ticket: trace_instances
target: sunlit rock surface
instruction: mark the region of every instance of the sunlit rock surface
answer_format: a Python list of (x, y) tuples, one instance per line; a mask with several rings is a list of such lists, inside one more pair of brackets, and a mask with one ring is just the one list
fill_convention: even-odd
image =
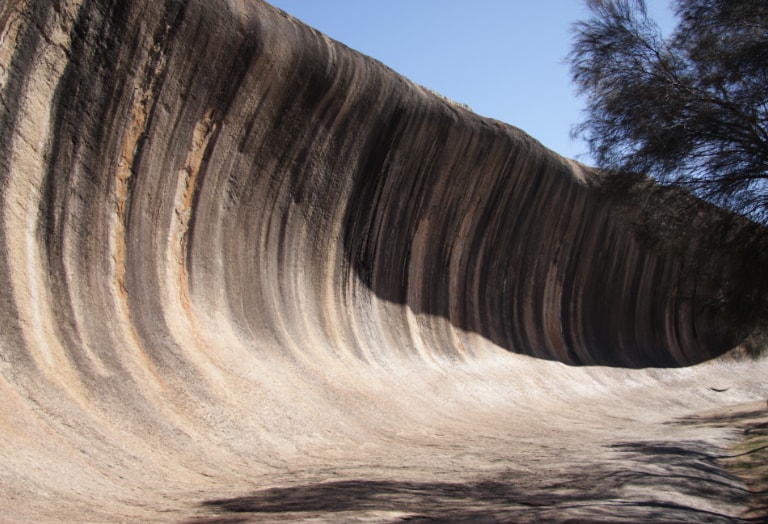
[(720, 413), (692, 414), (765, 397), (764, 363), (711, 360), (732, 348), (709, 306), (708, 286), (685, 274), (674, 255), (644, 251), (614, 205), (591, 189), (592, 170), (554, 154), (516, 128), (474, 115), (259, 1), (125, 1), (10, 0), (0, 4), (0, 488), (3, 517), (13, 521), (251, 520), (453, 518), (464, 521), (589, 519), (734, 518), (747, 502), (745, 487), (717, 466), (714, 457), (732, 436)]

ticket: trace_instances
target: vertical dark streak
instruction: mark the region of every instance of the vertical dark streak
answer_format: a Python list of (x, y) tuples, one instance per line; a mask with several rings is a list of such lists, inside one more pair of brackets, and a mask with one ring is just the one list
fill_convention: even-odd
[[(6, 209), (7, 188), (11, 167), (11, 148), (20, 116), (21, 105), (17, 103), (28, 84), (29, 63), (33, 61), (43, 37), (35, 24), (28, 24), (19, 36), (7, 73), (8, 81), (1, 95), (2, 103), (0, 115), (0, 209)], [(0, 316), (8, 320), (0, 331), (0, 347), (3, 351), (0, 360), (11, 360), (16, 363), (26, 362), (31, 363), (28, 352), (23, 350), (25, 346), (19, 324), (19, 314), (12, 292), (13, 288), (10, 278), (10, 267), (8, 259), (6, 229), (4, 214), (0, 213), (0, 290)], [(29, 4), (34, 18), (45, 25), (51, 16), (51, 6), (47, 0), (38, 0)]]

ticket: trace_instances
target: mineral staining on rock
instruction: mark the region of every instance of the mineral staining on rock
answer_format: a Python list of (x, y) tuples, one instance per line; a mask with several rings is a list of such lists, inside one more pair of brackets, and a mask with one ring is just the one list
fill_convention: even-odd
[[(0, 366), (1, 501), (24, 520), (120, 515), (122, 519), (155, 519), (165, 511), (190, 516), (203, 500), (232, 487), (320, 480), (329, 463), (351, 475), (394, 475), (401, 460), (413, 460), (412, 476), (429, 479), (464, 472), (484, 462), (494, 472), (514, 441), (522, 449), (551, 432), (529, 411), (562, 413), (564, 399), (591, 398), (597, 413), (609, 413), (610, 400), (594, 400), (594, 388), (613, 391), (604, 398), (633, 398), (628, 391), (692, 373), (686, 370), (649, 372), (561, 366), (679, 367), (714, 358), (731, 348), (708, 308), (707, 287), (685, 272), (674, 254), (643, 249), (613, 203), (599, 197), (592, 185), (593, 170), (551, 152), (519, 130), (447, 101), (262, 2), (21, 0), (0, 5)], [(598, 449), (608, 433), (595, 421), (589, 446), (564, 440), (559, 450)], [(443, 432), (452, 430), (480, 459), (455, 456)], [(678, 410), (691, 409), (711, 397), (677, 393)], [(661, 395), (635, 410), (650, 414), (670, 401)], [(760, 386), (728, 389), (733, 401), (751, 397)], [(436, 442), (445, 471), (423, 454)], [(742, 370), (721, 369), (722, 383)], [(401, 458), (388, 453), (406, 441)], [(509, 432), (513, 420), (530, 429)]]

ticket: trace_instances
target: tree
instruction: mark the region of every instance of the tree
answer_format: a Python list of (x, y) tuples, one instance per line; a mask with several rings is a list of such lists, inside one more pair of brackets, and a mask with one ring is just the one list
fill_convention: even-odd
[[(592, 17), (575, 25), (574, 45), (569, 56), (573, 80), (587, 102), (585, 120), (574, 129), (574, 135), (585, 138), (592, 155), (604, 174), (599, 187), (625, 207), (639, 239), (651, 246), (680, 253), (687, 271), (708, 282), (714, 298), (706, 307), (714, 308), (735, 336), (734, 342), (745, 341), (744, 347), (755, 353), (768, 348), (768, 236), (763, 226), (768, 226), (768, 0), (674, 0), (672, 4), (679, 24), (667, 38), (648, 16), (644, 0), (586, 0)], [(725, 212), (690, 196), (691, 194), (737, 213)], [(727, 263), (712, 262), (713, 253), (726, 253)], [(646, 174), (660, 183), (650, 184)]]
[(576, 24), (574, 44), (569, 57), (573, 79), (580, 94), (587, 97), (586, 119), (574, 129), (574, 135), (583, 137), (599, 166), (620, 172), (646, 173), (664, 184), (681, 185), (709, 201), (736, 211), (764, 224), (768, 224), (768, 0), (674, 0), (673, 7), (679, 22), (672, 34), (665, 38), (649, 17), (643, 0), (586, 0), (592, 17)]

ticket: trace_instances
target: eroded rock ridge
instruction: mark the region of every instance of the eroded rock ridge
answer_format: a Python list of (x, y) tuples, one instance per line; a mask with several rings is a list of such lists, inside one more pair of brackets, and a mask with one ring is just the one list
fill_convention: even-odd
[[(615, 207), (591, 188), (592, 170), (549, 151), (523, 132), (450, 103), (264, 3), (253, 1), (180, 1), (12, 0), (0, 5), (0, 386), (4, 398), (0, 420), (15, 421), (0, 432), (33, 442), (5, 468), (9, 478), (24, 478), (25, 467), (50, 459), (50, 478), (63, 479), (71, 468), (109, 462), (126, 469), (148, 433), (159, 452), (153, 460), (163, 472), (185, 469), (178, 455), (196, 455), (196, 442), (212, 442), (195, 475), (257, 450), (272, 449), (258, 460), (274, 466), (302, 445), (285, 443), (287, 433), (306, 443), (347, 432), (360, 420), (357, 408), (342, 408), (330, 424), (312, 404), (359, 406), (380, 395), (372, 375), (391, 373), (409, 361), (444, 369), (510, 353), (570, 364), (638, 367), (687, 366), (728, 351), (729, 334), (718, 331), (701, 284), (683, 271), (676, 256), (642, 249)], [(95, 476), (81, 475), (82, 490), (107, 490)], [(34, 492), (43, 477), (32, 475), (28, 485), (14, 484), (21, 493)], [(76, 459), (55, 461), (60, 441)]]

